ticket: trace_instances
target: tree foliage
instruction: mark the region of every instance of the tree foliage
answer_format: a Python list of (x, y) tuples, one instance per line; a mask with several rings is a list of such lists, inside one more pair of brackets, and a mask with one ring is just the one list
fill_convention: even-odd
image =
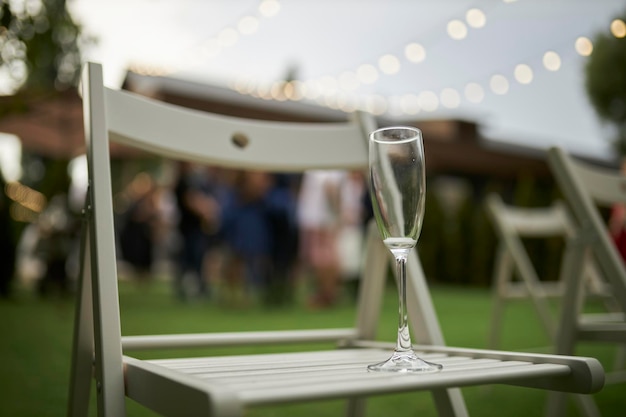
[[(626, 37), (618, 38), (609, 33), (601, 33), (596, 36), (593, 52), (586, 66), (586, 89), (591, 102), (596, 112), (600, 118), (614, 125), (617, 129), (617, 136), (614, 141), (615, 148), (620, 156), (626, 156)], [(626, 11), (621, 16), (621, 20), (626, 20)]]
[(81, 26), (74, 21), (66, 9), (66, 0), (0, 0), (0, 74), (12, 80), (13, 93), (18, 90), (25, 90), (36, 93), (58, 90), (63, 90), (76, 85), (80, 73), (81, 59), (80, 46), (83, 39)]

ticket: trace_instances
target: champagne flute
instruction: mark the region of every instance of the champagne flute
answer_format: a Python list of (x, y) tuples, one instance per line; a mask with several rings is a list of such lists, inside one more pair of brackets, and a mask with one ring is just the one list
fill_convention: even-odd
[(391, 357), (386, 361), (368, 366), (369, 371), (416, 372), (422, 373), (439, 371), (443, 366), (420, 359), (413, 350), (408, 325), (406, 298), (406, 264), (409, 253), (416, 245), (422, 226), (425, 204), (425, 163), (421, 131), (415, 128), (401, 126), (378, 129), (370, 134), (369, 147), (369, 189), (377, 225), (384, 243), (395, 257), (399, 292), (399, 321), (396, 347)]

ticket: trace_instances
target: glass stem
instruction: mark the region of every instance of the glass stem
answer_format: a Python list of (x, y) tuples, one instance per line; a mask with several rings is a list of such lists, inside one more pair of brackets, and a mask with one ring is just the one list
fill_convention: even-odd
[(397, 275), (399, 290), (399, 315), (398, 334), (396, 351), (401, 352), (412, 350), (412, 346), (411, 341), (408, 324), (408, 319), (406, 297), (406, 267), (408, 251), (401, 253), (395, 253)]

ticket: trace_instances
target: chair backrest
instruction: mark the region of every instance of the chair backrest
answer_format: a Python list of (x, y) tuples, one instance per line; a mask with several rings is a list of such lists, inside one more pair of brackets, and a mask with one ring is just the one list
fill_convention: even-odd
[[(492, 193), (486, 197), (486, 208), (499, 240), (499, 244), (494, 272), (494, 284), (500, 286), (510, 285), (516, 274), (523, 285), (525, 294), (535, 297), (545, 297), (558, 295), (549, 292), (537, 273), (535, 264), (528, 253), (524, 244), (524, 239), (568, 238), (574, 234), (574, 227), (563, 204), (559, 201), (554, 202), (551, 206), (543, 207), (519, 207), (504, 203), (499, 195)], [(506, 288), (499, 288), (499, 290), (506, 292)], [(501, 295), (507, 297), (507, 293)]]
[(556, 323), (546, 299), (562, 295), (561, 286), (558, 282), (541, 280), (536, 269), (536, 264), (528, 253), (524, 244), (524, 239), (568, 238), (574, 231), (564, 206), (558, 201), (547, 207), (519, 207), (504, 203), (498, 194), (492, 193), (486, 197), (486, 208), (499, 240), (494, 266), (493, 287), (493, 306), (491, 331), (489, 341), (491, 349), (497, 346), (500, 331), (499, 327), (502, 320), (504, 301), (511, 299), (529, 298), (538, 314), (540, 322), (549, 338), (553, 340), (556, 330)]
[[(344, 123), (294, 123), (252, 120), (200, 112), (160, 102), (128, 92), (104, 88), (102, 70), (100, 64), (88, 63), (83, 71), (82, 86), (89, 183), (86, 211), (90, 221), (86, 239), (88, 244), (82, 265), (90, 270), (93, 299), (95, 358), (100, 381), (121, 379), (122, 344), (118, 294), (110, 157), (110, 145), (114, 142), (178, 160), (184, 160), (222, 167), (275, 172), (303, 172), (310, 169), (366, 170), (368, 165), (368, 133), (376, 128), (374, 120), (367, 114), (358, 112)], [(373, 339), (377, 329), (387, 264), (391, 255), (382, 244), (375, 227), (371, 227), (365, 246), (367, 252), (364, 263), (355, 331), (357, 339)], [(415, 250), (409, 261), (408, 278), (409, 301), (413, 307), (408, 315), (415, 328), (415, 341), (424, 344), (443, 344), (443, 338), (417, 255)]]
[[(626, 312), (626, 268), (624, 262), (620, 256), (614, 243), (611, 239), (606, 223), (599, 209), (601, 207), (608, 207), (614, 204), (626, 204), (626, 176), (618, 171), (592, 165), (573, 158), (561, 148), (554, 147), (549, 150), (549, 162), (555, 178), (576, 219), (577, 227), (577, 235), (573, 250), (580, 248), (589, 250), (593, 255), (600, 270), (611, 288), (612, 293), (623, 312)], [(573, 257), (581, 258), (574, 253)]]
[[(496, 326), (500, 325), (504, 300), (529, 298), (533, 304), (539, 316), (541, 323), (550, 339), (555, 337), (557, 326), (556, 319), (548, 302), (547, 298), (559, 298), (563, 296), (564, 288), (562, 281), (541, 279), (536, 267), (537, 263), (528, 251), (524, 243), (528, 240), (547, 239), (560, 239), (564, 246), (575, 237), (576, 226), (563, 202), (559, 200), (553, 202), (550, 206), (534, 207), (522, 207), (504, 203), (498, 194), (492, 193), (486, 197), (486, 208), (499, 240), (495, 261), (493, 282), (494, 290), (494, 310), (492, 314), (492, 326), (490, 340), (491, 347), (496, 346), (499, 330)], [(606, 296), (606, 287), (593, 262), (589, 261), (584, 264), (584, 283), (587, 294)]]
[(496, 230), (502, 237), (512, 235), (523, 237), (541, 237), (564, 236), (571, 235), (574, 229), (567, 212), (562, 202), (556, 200), (552, 205), (545, 207), (519, 207), (504, 203), (499, 195), (491, 193), (487, 197), (487, 208), (496, 227)]

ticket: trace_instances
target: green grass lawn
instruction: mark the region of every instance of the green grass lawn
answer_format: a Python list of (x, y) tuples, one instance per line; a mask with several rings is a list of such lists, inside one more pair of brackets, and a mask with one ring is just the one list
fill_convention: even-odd
[[(61, 416), (65, 414), (68, 388), (74, 300), (55, 297), (40, 299), (29, 292), (19, 292), (14, 300), (0, 302), (0, 416)], [(141, 288), (123, 281), (120, 286), (120, 300), (123, 317), (123, 334), (173, 332), (224, 331), (256, 329), (279, 329), (352, 325), (354, 311), (352, 303), (347, 300), (340, 306), (326, 311), (309, 311), (299, 303), (289, 307), (266, 309), (261, 307), (229, 308), (217, 303), (179, 303), (170, 295), (168, 287), (161, 283)], [(481, 348), (486, 346), (491, 304), (489, 291), (485, 289), (434, 287), (432, 293), (448, 345)], [(465, 399), (471, 414), (475, 416), (514, 416), (526, 417), (543, 415), (545, 391), (505, 386), (463, 388)], [(503, 349), (530, 350), (548, 344), (535, 315), (527, 304), (519, 303), (507, 309), (503, 337)], [(369, 400), (368, 416), (415, 416), (426, 417), (436, 415), (429, 393), (410, 394), (376, 397)], [(318, 417), (342, 415), (344, 404), (341, 400), (308, 404), (261, 408), (250, 411), (248, 416), (313, 416)], [(607, 387), (595, 396), (604, 416), (622, 416), (626, 407), (625, 384)], [(385, 296), (385, 305), (381, 325), (381, 338), (394, 341), (397, 307), (395, 288), (389, 288)], [(606, 366), (610, 366), (614, 351), (610, 347), (585, 345), (578, 353), (598, 357)], [(150, 416), (155, 415), (128, 400), (129, 416)], [(189, 351), (191, 355), (224, 354), (243, 350), (221, 349)], [(573, 407), (569, 414), (580, 415)], [(157, 355), (153, 352), (141, 355), (147, 357)], [(273, 349), (263, 346), (256, 351)], [(175, 356), (182, 352), (170, 352)]]

